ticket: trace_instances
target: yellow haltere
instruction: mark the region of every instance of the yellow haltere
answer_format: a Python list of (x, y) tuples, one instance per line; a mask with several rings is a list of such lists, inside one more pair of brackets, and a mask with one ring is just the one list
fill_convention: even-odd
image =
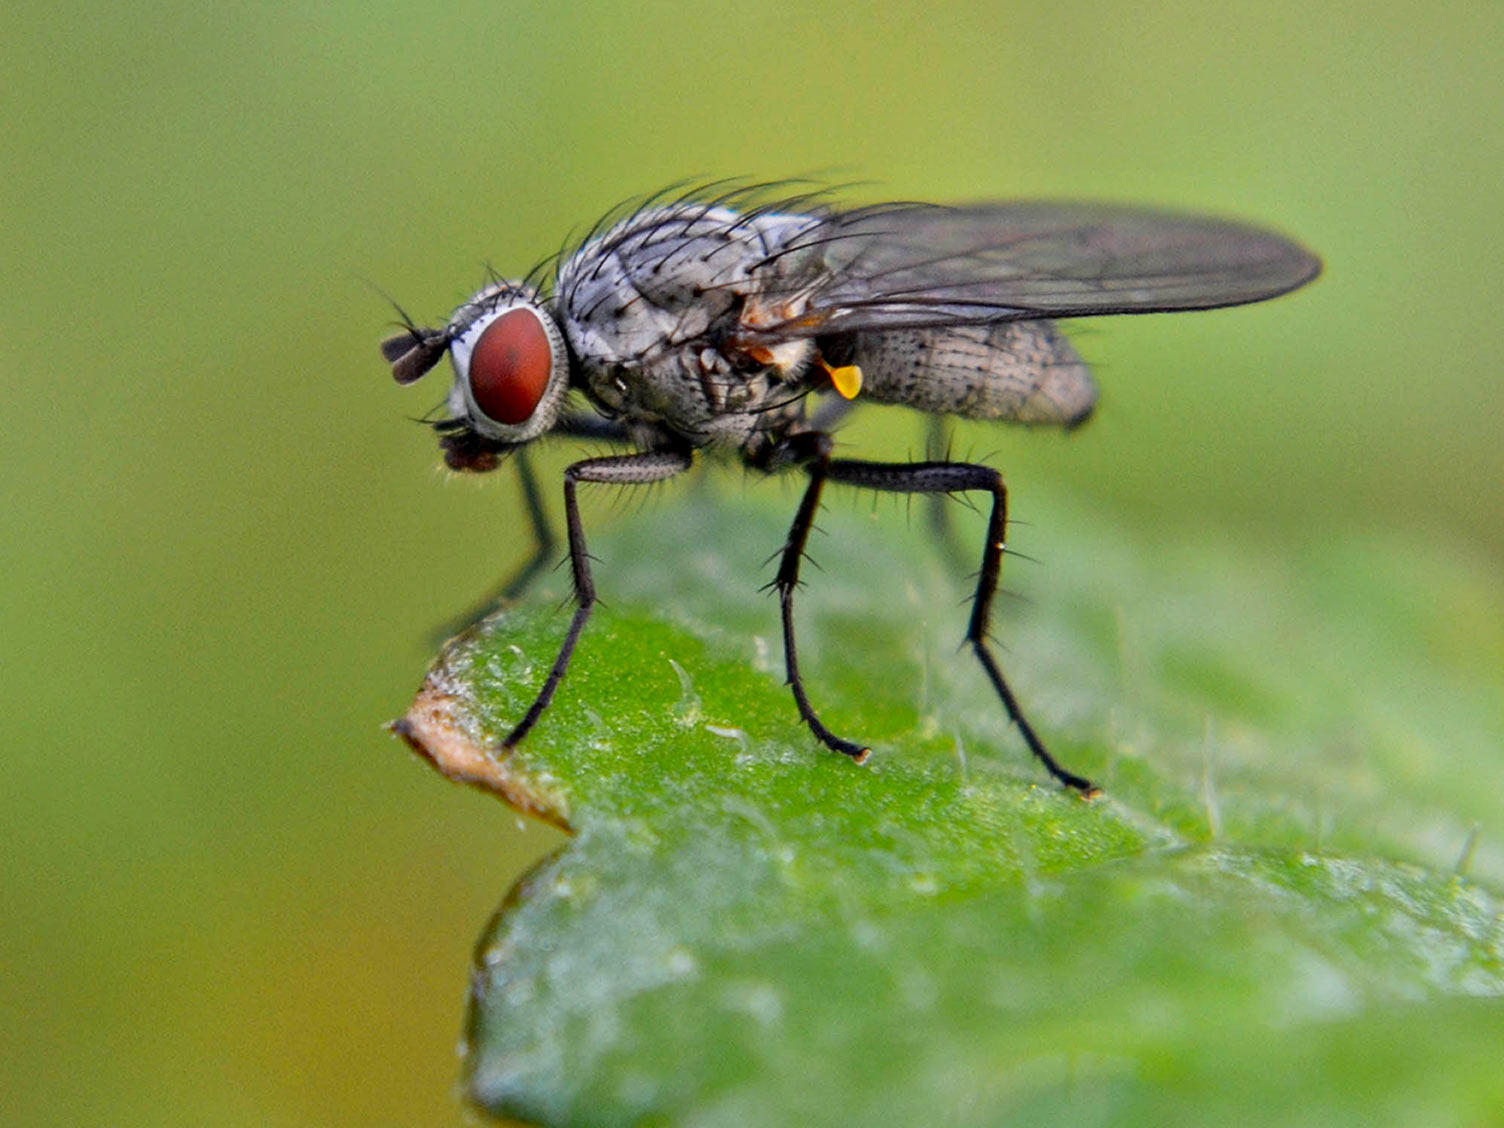
[(819, 362), (829, 375), (833, 387), (844, 399), (853, 400), (859, 393), (862, 386), (863, 374), (859, 365), (851, 365), (832, 367), (822, 357)]

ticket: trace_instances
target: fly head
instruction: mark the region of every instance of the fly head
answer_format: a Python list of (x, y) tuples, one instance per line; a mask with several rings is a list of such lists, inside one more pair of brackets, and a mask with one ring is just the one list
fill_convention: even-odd
[(505, 281), (487, 286), (458, 307), (443, 330), (412, 326), (381, 344), (398, 384), (412, 383), (432, 369), (447, 351), (455, 376), (447, 400), (448, 416), (434, 424), (449, 468), (460, 471), (482, 472), (494, 469), (508, 449), (530, 442), (554, 428), (569, 384), (569, 355), (563, 334), (551, 312), (530, 288)]

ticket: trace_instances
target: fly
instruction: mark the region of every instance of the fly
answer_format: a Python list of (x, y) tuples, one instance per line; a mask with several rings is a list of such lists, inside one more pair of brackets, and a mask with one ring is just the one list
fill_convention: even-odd
[[(604, 221), (550, 272), (541, 267), (522, 280), (492, 280), (436, 328), (411, 323), (381, 346), (399, 384), (413, 383), (448, 355), (455, 373), (445, 417), (433, 424), (448, 467), (486, 473), (515, 455), (537, 543), (536, 553), (499, 595), (515, 596), (545, 562), (553, 543), (526, 454), (531, 443), (549, 437), (588, 437), (620, 444), (624, 453), (576, 461), (562, 475), (567, 542), (576, 608), (558, 654), (534, 702), (501, 743), (504, 750), (517, 746), (549, 707), (597, 598), (576, 496), (580, 484), (643, 485), (685, 473), (699, 452), (729, 452), (759, 471), (802, 471), (808, 481), (781, 551), (776, 576), (787, 678), (799, 715), (820, 743), (861, 763), (870, 749), (829, 730), (809, 699), (797, 659), (794, 602), (808, 537), (827, 482), (897, 494), (980, 494), (990, 509), (966, 640), (1026, 744), (1055, 781), (1088, 797), (1098, 789), (1054, 760), (1020, 708), (989, 643), (990, 622), (1006, 546), (1007, 492), (1001, 473), (987, 465), (947, 460), (896, 463), (836, 458), (830, 426), (856, 400), (905, 405), (934, 415), (1074, 427), (1091, 415), (1098, 393), (1087, 368), (1055, 319), (1218, 308), (1260, 301), (1291, 291), (1318, 275), (1320, 260), (1287, 238), (1244, 223), (1131, 205), (1048, 201), (987, 202), (957, 206), (901, 202), (843, 209), (817, 193), (776, 200), (753, 188), (651, 198), (617, 219)], [(818, 409), (807, 411), (811, 393), (827, 393)]]

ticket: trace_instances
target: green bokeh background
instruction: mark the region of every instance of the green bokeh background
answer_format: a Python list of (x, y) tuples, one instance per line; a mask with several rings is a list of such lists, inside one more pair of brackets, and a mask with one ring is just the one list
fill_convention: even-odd
[[(1486, 573), (1504, 558), (1504, 279), (1500, 216), (1504, 206), (1504, 6), (1494, 3), (1327, 5), (1282, 0), (1230, 9), (1202, 3), (900, 4), (7, 4), (0, 18), (0, 306), (5, 442), (0, 467), (0, 678), (7, 741), (0, 768), (0, 1119), (19, 1124), (459, 1124), (454, 1055), (468, 946), (513, 874), (558, 839), (513, 825), (492, 800), (440, 786), (377, 727), (402, 709), (425, 664), (424, 634), (517, 558), (509, 483), (445, 483), (430, 436), (410, 423), (439, 393), (393, 387), (373, 348), (391, 314), (369, 279), (421, 316), (441, 316), (480, 279), (482, 262), (525, 267), (620, 198), (686, 175), (808, 173), (872, 181), (867, 198), (1068, 195), (1152, 200), (1250, 216), (1295, 233), (1327, 257), (1327, 276), (1301, 296), (1249, 310), (1093, 324), (1079, 339), (1105, 386), (1102, 415), (1077, 437), (976, 430), (964, 440), (1008, 471), (1022, 518), (1036, 483), (1154, 539), (1236, 538), (1294, 552), (1335, 533), (1401, 533)], [(901, 415), (853, 429), (873, 450), (911, 450), (919, 432)], [(1497, 614), (1460, 615), (1457, 633), (1498, 631)], [(1480, 595), (1497, 612), (1504, 584)]]

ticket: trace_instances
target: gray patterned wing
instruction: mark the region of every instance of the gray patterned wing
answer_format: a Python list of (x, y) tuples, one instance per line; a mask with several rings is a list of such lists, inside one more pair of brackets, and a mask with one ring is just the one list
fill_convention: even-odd
[(957, 206), (889, 205), (828, 214), (778, 251), (776, 290), (803, 297), (781, 324), (758, 326), (771, 336), (808, 337), (845, 332), (1215, 308), (1265, 300), (1297, 288), (1320, 273), (1320, 260), (1283, 236), (1241, 222), (1122, 204), (1045, 201), (1018, 201)]

